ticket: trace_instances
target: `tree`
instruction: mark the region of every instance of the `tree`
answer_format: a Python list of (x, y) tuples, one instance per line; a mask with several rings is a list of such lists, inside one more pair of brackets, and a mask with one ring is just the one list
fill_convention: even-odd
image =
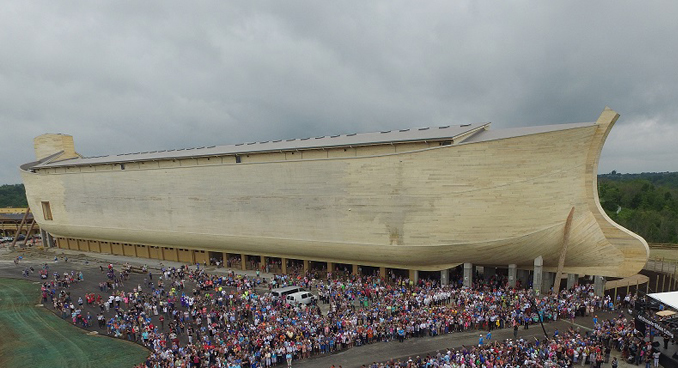
[(619, 174), (614, 171), (612, 173), (599, 176), (599, 197), (601, 205), (611, 219), (623, 226), (645, 238), (649, 243), (678, 243), (678, 203), (675, 199), (678, 191), (678, 173), (659, 173)]
[(0, 186), (0, 207), (27, 207), (27, 201), (23, 184), (10, 184)]

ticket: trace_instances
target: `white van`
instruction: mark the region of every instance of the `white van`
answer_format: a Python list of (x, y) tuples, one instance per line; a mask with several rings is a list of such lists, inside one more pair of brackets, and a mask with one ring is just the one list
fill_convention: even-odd
[(302, 291), (304, 289), (298, 286), (286, 286), (288, 287), (276, 288), (271, 291), (272, 299), (275, 300), (285, 300), (286, 296), (295, 293)]
[(312, 303), (314, 301), (315, 297), (311, 292), (305, 291), (302, 291), (287, 295), (286, 298), (287, 303), (292, 304), (303, 304), (307, 305)]

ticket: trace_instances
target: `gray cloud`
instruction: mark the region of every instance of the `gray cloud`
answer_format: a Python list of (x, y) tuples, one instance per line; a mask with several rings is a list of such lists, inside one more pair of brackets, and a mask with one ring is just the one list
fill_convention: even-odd
[(32, 138), (49, 131), (74, 135), (78, 152), (94, 155), (344, 133), (457, 123), (493, 121), (494, 128), (595, 120), (606, 104), (623, 114), (603, 150), (600, 172), (678, 171), (678, 107), (678, 75), (674, 70), (678, 54), (678, 25), (672, 17), (678, 12), (678, 2), (580, 2), (576, 1), (522, 2), (393, 2), (211, 2), (189, 3), (174, 1), (138, 2), (28, 2), (12, 0), (3, 4), (0, 21), (0, 183), (19, 183), (18, 165), (33, 160)]

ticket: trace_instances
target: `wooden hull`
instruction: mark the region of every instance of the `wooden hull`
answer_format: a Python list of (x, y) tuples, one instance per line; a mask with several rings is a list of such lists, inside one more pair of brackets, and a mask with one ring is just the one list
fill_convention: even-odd
[[(101, 240), (141, 244), (423, 270), (440, 270), (465, 262), (489, 266), (515, 265), (531, 269), (535, 257), (543, 256), (545, 270), (555, 270), (563, 243), (564, 225), (571, 208), (575, 207), (564, 272), (626, 277), (642, 269), (650, 253), (645, 240), (612, 222), (600, 207), (597, 194), (597, 165), (602, 145), (618, 114), (606, 109), (596, 124), (544, 133), (398, 152), (376, 152), (366, 156), (248, 162), (165, 166), (161, 163), (129, 165), (124, 171), (107, 168), (80, 168), (77, 172), (65, 170), (22, 172), (30, 207), (42, 228), (59, 237)], [(49, 201), (54, 220), (42, 221), (41, 201)]]

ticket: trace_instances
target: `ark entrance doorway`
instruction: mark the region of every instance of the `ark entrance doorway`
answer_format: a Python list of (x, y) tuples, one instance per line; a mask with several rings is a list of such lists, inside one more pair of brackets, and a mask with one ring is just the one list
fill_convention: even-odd
[(365, 266), (360, 266), (358, 267), (359, 271), (359, 274), (366, 276), (379, 277), (379, 271), (380, 271), (379, 267)]
[(314, 274), (316, 278), (326, 279), (327, 275), (327, 262), (309, 261), (309, 271)]
[(209, 259), (210, 265), (214, 265), (220, 267), (224, 265), (223, 253), (221, 252), (214, 252), (210, 251), (208, 255)]
[(241, 269), (242, 269), (242, 256), (239, 254), (227, 253), (226, 255), (227, 259), (225, 260), (226, 262), (226, 267), (230, 268)]
[(260, 256), (246, 255), (246, 269), (249, 270), (260, 270), (260, 266), (261, 258)]
[(287, 274), (296, 275), (294, 274), (299, 274), (303, 275), (304, 273), (304, 262), (303, 260), (295, 259), (288, 259), (287, 258), (286, 263)]
[(334, 263), (332, 272), (336, 275), (342, 275), (347, 276), (345, 275), (350, 275), (352, 271), (352, 266), (351, 264), (339, 263)]
[(440, 285), (440, 275), (441, 275), (440, 271), (419, 271), (419, 279), (420, 283), (422, 282), (426, 283), (430, 282), (431, 283), (435, 283), (436, 285)]
[(403, 280), (407, 278), (409, 278), (409, 270), (405, 269), (391, 268), (387, 268), (386, 271), (386, 276), (388, 281), (392, 282), (396, 282), (399, 280)]
[(264, 272), (268, 273), (272, 272), (275, 273), (281, 273), (282, 271), (282, 258), (276, 257), (265, 257), (265, 266)]

